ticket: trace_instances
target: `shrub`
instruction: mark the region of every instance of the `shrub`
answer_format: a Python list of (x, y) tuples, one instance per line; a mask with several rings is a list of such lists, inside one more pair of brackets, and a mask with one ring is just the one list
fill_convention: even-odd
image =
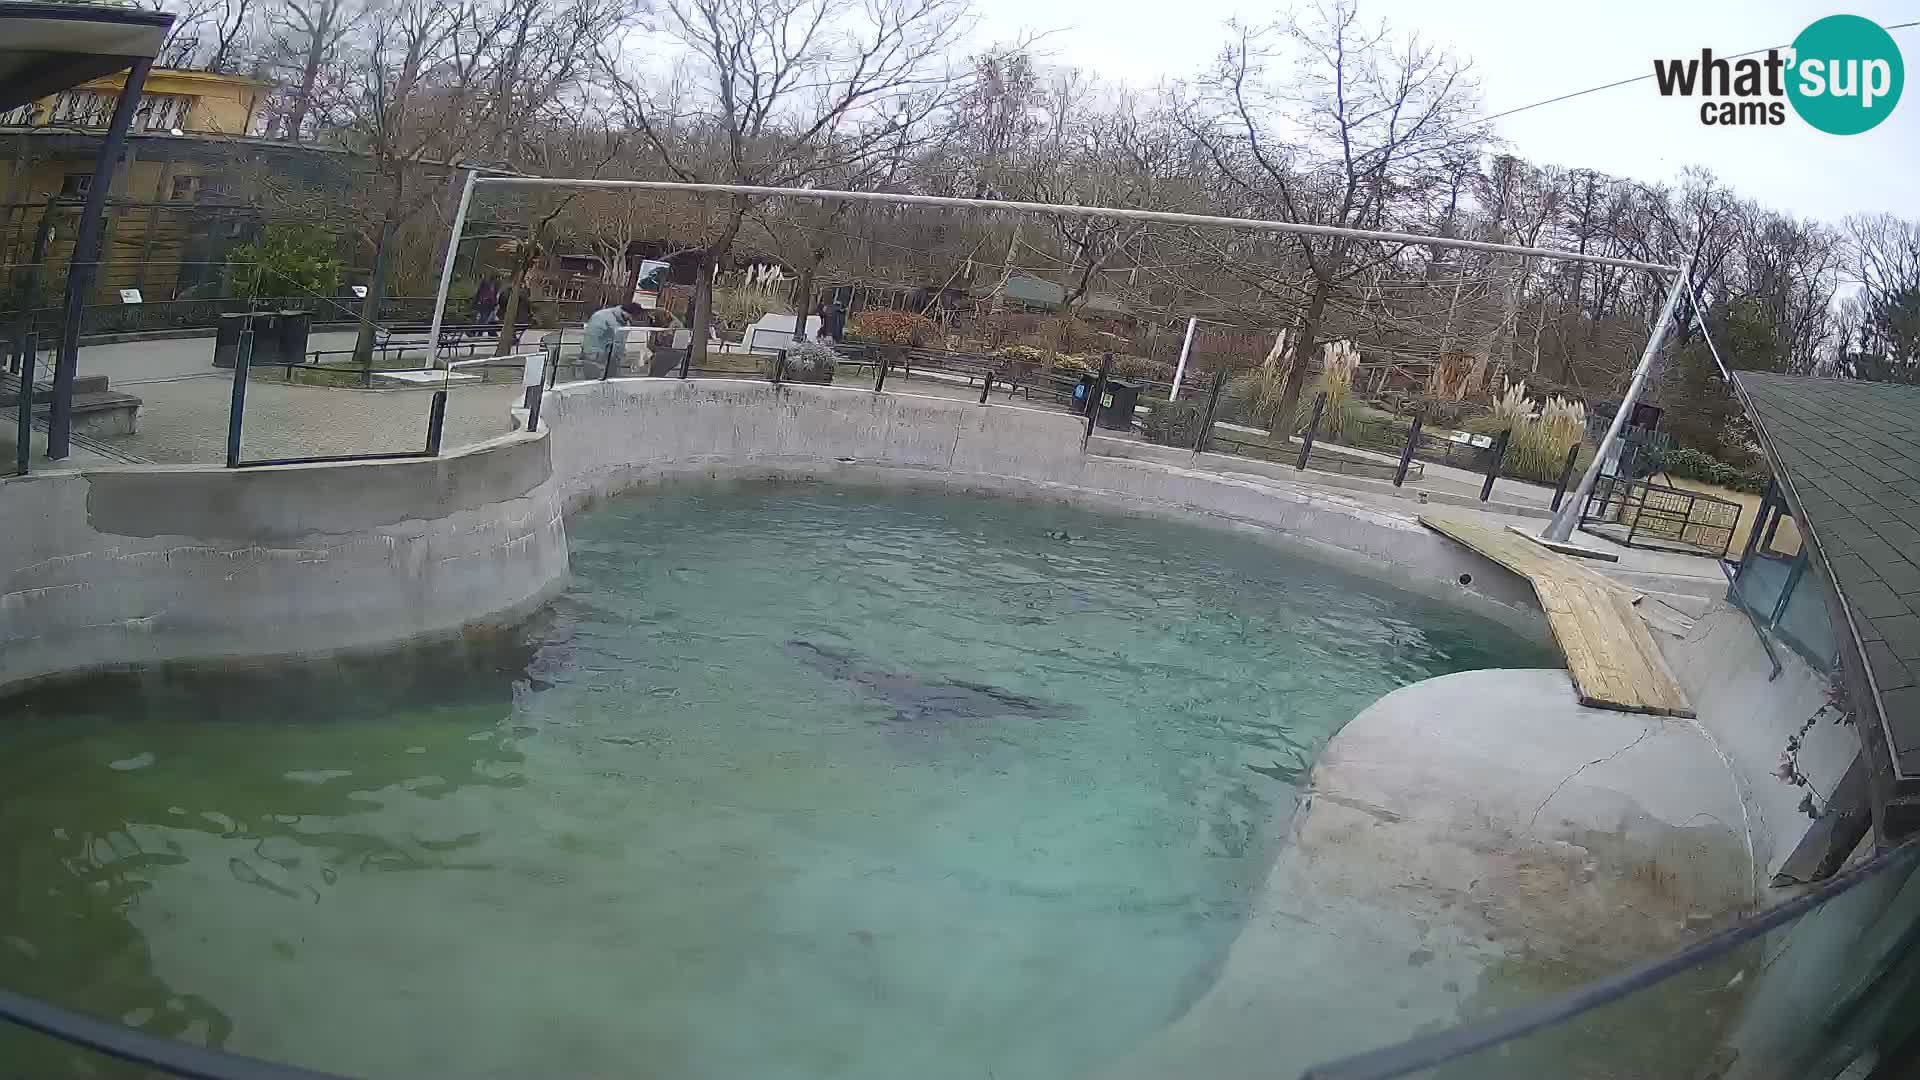
[(805, 340), (791, 343), (786, 348), (786, 357), (783, 367), (783, 375), (796, 381), (813, 382), (831, 382), (837, 364), (846, 358), (830, 346), (815, 340)]
[(879, 309), (863, 311), (853, 316), (848, 327), (849, 337), (882, 344), (923, 347), (932, 341), (938, 332), (938, 327), (931, 319), (916, 312)]
[(1544, 483), (1556, 483), (1569, 450), (1583, 440), (1585, 429), (1585, 410), (1582, 404), (1556, 396), (1550, 397), (1536, 416), (1533, 402), (1526, 396), (1526, 383), (1516, 383), (1494, 402), (1491, 412), (1468, 422), (1468, 430), (1491, 434), (1507, 430), (1510, 434), (1502, 469), (1503, 474)]
[(1170, 365), (1143, 356), (1129, 355), (1116, 355), (1113, 359), (1111, 373), (1113, 377), (1128, 379), (1146, 379), (1170, 383), (1173, 369)]
[(1295, 421), (1295, 430), (1302, 430), (1311, 422), (1313, 405), (1319, 394), (1325, 393), (1327, 397), (1320, 424), (1320, 432), (1325, 438), (1338, 439), (1349, 427), (1349, 420), (1357, 413), (1357, 406), (1350, 401), (1352, 377), (1357, 369), (1360, 354), (1349, 342), (1328, 342), (1323, 351), (1323, 368), (1313, 385), (1299, 402), (1299, 412)]
[(1049, 354), (1044, 350), (1032, 346), (1016, 344), (1001, 347), (994, 355), (1016, 363), (1041, 364), (1047, 360)]
[(1189, 399), (1177, 401), (1155, 401), (1142, 424), (1143, 435), (1149, 441), (1161, 444), (1189, 448), (1194, 446), (1199, 436), (1204, 410), (1204, 402)]
[(1090, 357), (1074, 355), (1057, 355), (1052, 358), (1052, 371), (1070, 375), (1092, 375), (1098, 373), (1098, 360)]
[(321, 229), (289, 224), (270, 225), (259, 240), (233, 249), (230, 258), (229, 294), (238, 297), (299, 297), (311, 304), (313, 298), (330, 298), (337, 289), (345, 265), (335, 256), (333, 237)]
[(783, 300), (762, 288), (744, 286), (714, 290), (712, 300), (712, 317), (714, 321), (734, 327), (745, 327), (757, 322), (763, 316), (770, 313), (788, 313), (788, 306)]
[(1772, 477), (1765, 469), (1743, 470), (1719, 460), (1704, 452), (1692, 448), (1674, 447), (1667, 450), (1661, 457), (1658, 468), (1671, 477), (1690, 479), (1739, 491), (1754, 493), (1763, 492)]

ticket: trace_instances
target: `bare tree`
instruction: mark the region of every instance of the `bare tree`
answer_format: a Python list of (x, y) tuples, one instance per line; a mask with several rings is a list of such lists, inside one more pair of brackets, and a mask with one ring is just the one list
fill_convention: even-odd
[(254, 0), (147, 0), (140, 5), (172, 13), (176, 17), (156, 58), (159, 66), (217, 72), (230, 72), (250, 63), (252, 43), (259, 19)]
[[(1182, 125), (1204, 148), (1225, 185), (1222, 194), (1231, 205), (1259, 216), (1345, 228), (1392, 229), (1429, 195), (1444, 186), (1444, 161), (1479, 144), (1481, 133), (1465, 123), (1477, 106), (1477, 90), (1462, 62), (1414, 37), (1395, 41), (1385, 26), (1363, 26), (1350, 0), (1330, 0), (1308, 16), (1261, 29), (1241, 28), (1213, 71), (1196, 86), (1179, 111)], [(1308, 278), (1304, 309), (1299, 313), (1292, 356), (1277, 410), (1279, 423), (1290, 425), (1330, 300), (1344, 282), (1399, 254), (1398, 249), (1344, 238), (1290, 234)], [(1283, 43), (1300, 58), (1296, 77), (1274, 82), (1270, 70), (1285, 59)]]
[(1884, 214), (1853, 216), (1845, 220), (1848, 276), (1859, 285), (1860, 308), (1857, 318), (1858, 350), (1843, 356), (1858, 376), (1889, 381), (1920, 381), (1920, 224)]
[[(857, 6), (830, 0), (667, 0), (660, 30), (686, 50), (674, 92), (660, 93), (618, 53), (605, 58), (624, 116), (671, 175), (681, 180), (772, 186), (806, 186), (822, 175), (856, 168), (896, 146), (902, 130), (911, 130), (947, 102), (956, 80), (947, 63), (948, 51), (968, 27), (966, 0), (869, 0)], [(694, 291), (692, 357), (704, 360), (708, 341), (713, 277), (737, 240), (754, 199), (733, 195), (703, 244)]]
[(536, 0), (392, 0), (369, 9), (353, 36), (352, 78), (345, 103), (350, 121), (344, 135), (349, 147), (363, 153), (369, 168), (369, 191), (359, 209), (361, 230), (374, 255), (374, 272), (362, 313), (355, 357), (370, 363), (377, 313), (386, 292), (388, 263), (398, 232), (429, 207), (452, 204), (450, 185), (430, 179), (433, 164), (449, 179), (462, 162), (496, 162), (549, 110), (566, 111), (596, 42), (613, 31), (631, 10), (617, 0), (571, 0), (555, 5)]
[(275, 120), (276, 133), (288, 140), (299, 142), (305, 137), (327, 69), (338, 62), (343, 41), (355, 30), (367, 11), (358, 0), (273, 0), (266, 14), (273, 58), (281, 69), (292, 73), (291, 84), (286, 88), (284, 105)]

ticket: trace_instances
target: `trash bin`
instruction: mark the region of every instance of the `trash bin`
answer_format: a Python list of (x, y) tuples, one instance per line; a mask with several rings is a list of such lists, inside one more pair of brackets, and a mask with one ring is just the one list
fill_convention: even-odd
[(1098, 381), (1096, 375), (1086, 374), (1081, 376), (1072, 390), (1070, 409), (1073, 414), (1086, 415), (1089, 396), (1095, 383)]
[(212, 365), (217, 368), (232, 369), (235, 365), (241, 332), (247, 316), (239, 312), (218, 315), (217, 330), (212, 359)]
[(251, 330), (253, 336), (250, 366), (280, 363), (278, 338), (280, 321), (278, 312), (256, 311), (247, 316), (251, 323), (242, 323), (243, 328)]
[(1097, 421), (1099, 427), (1115, 430), (1130, 430), (1143, 383), (1109, 378), (1102, 393)]
[[(278, 313), (278, 328), (275, 341), (277, 355), (271, 362), (290, 365), (302, 364), (306, 356), (311, 324), (311, 312), (299, 310), (283, 310)], [(259, 353), (258, 339), (256, 339), (256, 358)]]

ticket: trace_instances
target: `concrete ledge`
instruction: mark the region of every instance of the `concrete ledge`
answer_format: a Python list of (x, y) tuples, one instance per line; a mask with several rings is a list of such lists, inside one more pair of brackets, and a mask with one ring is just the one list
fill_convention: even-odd
[(566, 539), (544, 436), (512, 435), (435, 459), (300, 465), (241, 470), (196, 466), (132, 466), (37, 473), (0, 482), (0, 663), (0, 691), (57, 675), (176, 662), (324, 654), (452, 635), (474, 625), (525, 616), (563, 586), (568, 572)]

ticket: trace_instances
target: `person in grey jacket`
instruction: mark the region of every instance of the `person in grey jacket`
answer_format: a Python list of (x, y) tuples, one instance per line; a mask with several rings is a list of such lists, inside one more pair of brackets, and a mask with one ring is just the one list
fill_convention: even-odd
[(585, 323), (580, 352), (581, 364), (606, 364), (610, 349), (617, 360), (622, 354), (623, 337), (622, 331), (631, 326), (647, 324), (648, 310), (636, 303), (629, 302), (597, 310)]

